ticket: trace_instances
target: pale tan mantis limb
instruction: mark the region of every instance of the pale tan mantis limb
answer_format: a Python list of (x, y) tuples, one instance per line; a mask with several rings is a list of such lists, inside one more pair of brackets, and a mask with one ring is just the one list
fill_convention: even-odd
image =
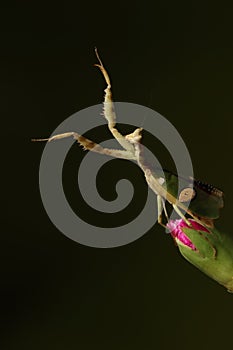
[(166, 191), (159, 181), (152, 173), (149, 167), (145, 163), (142, 151), (143, 147), (140, 142), (142, 135), (141, 137), (142, 128), (138, 128), (131, 134), (124, 136), (116, 129), (116, 117), (112, 97), (110, 78), (99, 57), (97, 50), (95, 50), (99, 64), (94, 65), (100, 69), (107, 85), (105, 90), (103, 114), (108, 123), (108, 127), (113, 136), (124, 149), (122, 150), (104, 148), (98, 144), (82, 136), (75, 132), (68, 132), (56, 135), (46, 139), (33, 139), (33, 141), (47, 141), (49, 142), (69, 137), (73, 137), (84, 149), (101, 154), (108, 155), (117, 158), (132, 160), (136, 160), (138, 164), (144, 172), (145, 178), (149, 186), (157, 196), (158, 208), (158, 221), (162, 226), (167, 227), (162, 222), (162, 214), (163, 210), (168, 221), (168, 217), (165, 205), (165, 199), (169, 202), (177, 213), (181, 217), (190, 225), (189, 221), (185, 217), (182, 213), (179, 208), (183, 209), (187, 211), (187, 208), (182, 203), (178, 202), (176, 198)]
[[(173, 207), (179, 216), (190, 226), (191, 224), (183, 214), (179, 208), (179, 207), (187, 212), (187, 208), (180, 202), (162, 186), (162, 183), (160, 183), (160, 179), (155, 177), (152, 173), (150, 168), (145, 162), (143, 155), (143, 145), (140, 144), (142, 128), (138, 128), (131, 134), (126, 136), (129, 141), (134, 144), (135, 152), (136, 159), (138, 164), (143, 171), (148, 185), (153, 191), (157, 195), (158, 209), (158, 221), (163, 227), (162, 220), (162, 210), (160, 214), (161, 206), (165, 207), (164, 203), (160, 203), (163, 199), (167, 200)], [(168, 215), (165, 213), (166, 217)]]
[(55, 140), (64, 139), (62, 138), (72, 137), (82, 146), (84, 150), (88, 150), (94, 152), (105, 155), (108, 155), (117, 158), (125, 159), (130, 160), (136, 160), (136, 159), (131, 152), (124, 150), (120, 150), (114, 149), (104, 148), (98, 144), (82, 136), (75, 132), (68, 132), (61, 134), (55, 135), (49, 138), (41, 139), (32, 139), (32, 141), (46, 141), (50, 142)]
[(165, 228), (166, 228), (166, 226), (163, 222), (163, 216), (162, 214), (164, 210), (164, 212), (167, 220), (168, 222), (168, 217), (166, 208), (163, 198), (161, 196), (157, 195), (157, 201), (158, 217), (158, 223)]
[(104, 67), (96, 49), (95, 51), (99, 64), (95, 64), (101, 71), (105, 80), (107, 87), (104, 91), (105, 92), (103, 114), (108, 123), (108, 127), (113, 136), (124, 149), (125, 150), (112, 149), (104, 148), (92, 141), (82, 136), (75, 132), (68, 132), (52, 136), (53, 137), (42, 139), (34, 139), (31, 141), (51, 141), (69, 137), (72, 137), (86, 150), (92, 151), (97, 153), (111, 156), (117, 158), (125, 159), (130, 160), (136, 160), (135, 155), (134, 146), (115, 128), (116, 122), (116, 118), (113, 101), (112, 99), (111, 84), (109, 76), (105, 68)]
[(126, 137), (121, 134), (115, 127), (116, 123), (116, 117), (112, 96), (111, 86), (111, 82), (108, 74), (106, 70), (103, 65), (98, 53), (97, 49), (95, 49), (95, 51), (99, 64), (95, 64), (101, 71), (107, 85), (106, 89), (104, 90), (105, 94), (104, 99), (104, 107), (103, 111), (105, 119), (107, 120), (109, 129), (113, 136), (124, 149), (134, 154), (134, 148), (132, 144), (126, 140)]

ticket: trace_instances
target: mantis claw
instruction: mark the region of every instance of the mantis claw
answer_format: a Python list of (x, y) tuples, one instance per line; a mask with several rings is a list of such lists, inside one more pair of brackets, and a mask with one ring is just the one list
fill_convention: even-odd
[[(164, 211), (167, 221), (169, 220), (165, 205), (165, 201), (168, 201), (181, 218), (190, 226), (190, 223), (181, 210), (186, 212), (197, 221), (202, 222), (208, 226), (213, 225), (213, 217), (202, 217), (201, 215), (197, 215), (185, 206), (186, 197), (190, 194), (190, 187), (187, 187), (184, 193), (180, 194), (181, 201), (177, 200), (176, 196), (166, 188), (170, 185), (166, 177), (161, 183), (161, 177), (151, 170), (151, 168), (145, 161), (143, 153), (143, 145), (141, 144), (142, 132), (143, 128), (138, 128), (132, 133), (124, 136), (116, 129), (116, 116), (113, 103), (110, 78), (102, 62), (98, 53), (97, 48), (95, 48), (95, 52), (98, 62), (95, 66), (99, 68), (107, 85), (104, 91), (105, 92), (103, 106), (104, 104), (103, 115), (107, 122), (110, 132), (123, 149), (111, 149), (105, 148), (94, 142), (75, 132), (67, 132), (43, 139), (34, 139), (31, 141), (47, 141), (49, 142), (69, 137), (73, 137), (84, 149), (101, 154), (108, 155), (117, 158), (132, 160), (136, 160), (139, 166), (144, 173), (148, 185), (157, 196), (158, 208), (158, 221), (162, 226), (166, 227), (162, 222), (162, 214)], [(206, 184), (202, 184), (200, 181), (196, 183), (197, 189), (207, 192), (207, 195), (212, 195), (217, 196), (217, 202), (212, 205), (217, 212), (219, 208), (223, 206), (222, 199), (222, 192)], [(163, 186), (163, 181), (166, 181), (165, 186)]]

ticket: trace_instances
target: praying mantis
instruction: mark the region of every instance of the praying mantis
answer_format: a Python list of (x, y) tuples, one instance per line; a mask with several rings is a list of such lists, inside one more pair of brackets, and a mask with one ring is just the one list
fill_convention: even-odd
[[(219, 217), (219, 211), (223, 206), (223, 192), (213, 186), (191, 178), (178, 178), (178, 176), (168, 171), (163, 171), (163, 173), (146, 162), (143, 151), (143, 146), (141, 142), (143, 132), (143, 128), (137, 128), (133, 133), (126, 135), (122, 135), (116, 127), (116, 114), (115, 114), (111, 88), (111, 82), (108, 73), (103, 64), (96, 49), (95, 51), (98, 62), (95, 66), (101, 71), (106, 84), (103, 106), (103, 114), (107, 122), (109, 130), (122, 149), (113, 149), (105, 148), (98, 144), (73, 131), (60, 134), (44, 139), (33, 139), (33, 141), (47, 141), (49, 142), (69, 137), (73, 137), (85, 150), (117, 158), (135, 161), (143, 172), (147, 183), (157, 197), (158, 215), (158, 223), (164, 227), (169, 220), (166, 204), (167, 201), (174, 209), (179, 216), (190, 226), (190, 223), (185, 215), (187, 214), (198, 222), (208, 227), (214, 227), (214, 220)], [(182, 190), (178, 193), (178, 179), (182, 185)], [(164, 215), (167, 222), (164, 224)]]

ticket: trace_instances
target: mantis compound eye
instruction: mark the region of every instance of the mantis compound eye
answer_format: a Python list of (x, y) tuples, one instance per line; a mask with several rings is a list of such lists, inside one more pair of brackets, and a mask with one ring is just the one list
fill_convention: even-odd
[(190, 189), (189, 187), (184, 189), (180, 192), (179, 197), (179, 201), (183, 203), (189, 201), (190, 201), (195, 198), (196, 194), (196, 193), (195, 189), (191, 188)]
[[(103, 104), (88, 107), (74, 114), (62, 122), (54, 131), (51, 137), (44, 139), (34, 139), (34, 141), (48, 141), (41, 158), (39, 179), (42, 200), (46, 211), (54, 225), (69, 238), (86, 246), (105, 248), (121, 246), (129, 243), (137, 239), (147, 232), (158, 221), (163, 227), (162, 218), (162, 213), (168, 218), (164, 202), (166, 201), (173, 207), (170, 216), (171, 218), (177, 214), (183, 217), (182, 213), (176, 205), (177, 200), (176, 195), (182, 188), (190, 186), (190, 182), (182, 184), (180, 174), (189, 174), (189, 177), (193, 178), (192, 164), (190, 156), (184, 142), (178, 132), (170, 122), (158, 113), (149, 108), (137, 104), (117, 102), (113, 103), (110, 78), (101, 61), (96, 50), (98, 62), (97, 66), (103, 75), (106, 85)], [(143, 172), (148, 185), (153, 191), (147, 190), (145, 202), (141, 203), (141, 211), (129, 222), (128, 217), (124, 225), (118, 221), (115, 226), (110, 218), (114, 214), (122, 218), (121, 212), (129, 207), (134, 196), (133, 187), (126, 184), (125, 177), (121, 178), (114, 183), (117, 196), (113, 199), (107, 200), (101, 197), (97, 187), (97, 176), (101, 167), (108, 161), (106, 157), (93, 156), (95, 153), (110, 157), (136, 162)], [(79, 166), (77, 179), (79, 191), (84, 202), (78, 201), (77, 215), (68, 202), (64, 191), (63, 165), (70, 148), (74, 142), (71, 137), (85, 150), (89, 151), (83, 159)], [(163, 170), (154, 154), (141, 143), (142, 130), (154, 137), (166, 148), (174, 162), (177, 170), (177, 175), (172, 177), (171, 188), (174, 184), (175, 196), (167, 191), (167, 181)], [(98, 143), (86, 138), (85, 133), (96, 127), (103, 126), (106, 122), (110, 133), (104, 142)], [(118, 115), (118, 122), (136, 128), (133, 132), (125, 136), (117, 129), (115, 108)], [(91, 214), (82, 219), (82, 212), (88, 213), (89, 208), (98, 219), (93, 223)], [(185, 205), (181, 206), (184, 211), (188, 208), (189, 196), (185, 196)], [(54, 145), (50, 141), (66, 139)], [(112, 182), (117, 172), (107, 178)], [(154, 195), (156, 195), (158, 204), (157, 209), (155, 204)], [(106, 194), (106, 185), (103, 180), (102, 185)], [(95, 116), (104, 115), (105, 121)], [(150, 163), (155, 164), (156, 172)], [(145, 158), (148, 154), (150, 161)], [(136, 212), (132, 205), (132, 212)]]

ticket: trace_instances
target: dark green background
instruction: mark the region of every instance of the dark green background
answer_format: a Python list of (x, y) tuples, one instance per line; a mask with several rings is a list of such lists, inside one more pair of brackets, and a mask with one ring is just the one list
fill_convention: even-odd
[[(96, 45), (112, 77), (115, 100), (136, 103), (152, 107), (173, 123), (184, 139), (191, 154), (196, 177), (218, 186), (225, 191), (225, 206), (218, 224), (222, 229), (232, 231), (232, 140), (233, 42), (232, 7), (224, 0), (217, 7), (211, 2), (175, 2), (155, 1), (152, 6), (145, 2), (135, 3), (82, 3), (58, 5), (42, 5), (38, 2), (20, 1), (17, 6), (10, 3), (1, 12), (1, 102), (2, 176), (2, 223), (0, 264), (1, 288), (1, 349), (47, 349), (130, 349), (205, 349), (230, 348), (232, 344), (232, 328), (233, 296), (182, 259), (169, 236), (157, 225), (139, 240), (129, 245), (114, 249), (96, 249), (82, 246), (68, 239), (53, 226), (46, 214), (39, 195), (38, 172), (43, 145), (29, 142), (32, 137), (46, 137), (67, 117), (81, 109), (102, 102), (104, 84), (102, 77), (92, 64), (96, 62), (93, 49)], [(66, 164), (65, 182), (70, 200), (74, 202), (76, 194), (72, 192), (76, 174), (73, 161), (78, 161), (83, 154), (77, 147), (72, 149)], [(140, 174), (134, 176), (143, 197), (146, 190)], [(118, 163), (123, 175), (131, 172), (126, 162)], [(102, 128), (98, 135), (91, 134), (98, 142), (105, 133)], [(108, 185), (109, 193), (114, 189), (106, 179), (102, 185)], [(124, 214), (125, 222), (134, 211)], [(108, 225), (110, 218), (100, 220)], [(82, 211), (83, 203), (75, 205)], [(138, 210), (138, 200), (134, 207)]]

